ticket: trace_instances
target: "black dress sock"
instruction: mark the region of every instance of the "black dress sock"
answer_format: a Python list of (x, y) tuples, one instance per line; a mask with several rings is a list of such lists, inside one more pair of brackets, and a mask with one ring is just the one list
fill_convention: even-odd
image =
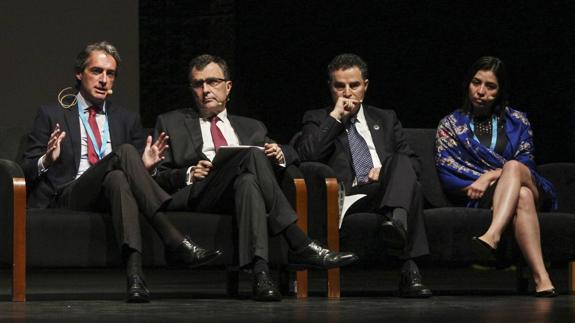
[(252, 268), (253, 273), (264, 272), (269, 273), (269, 267), (267, 261), (262, 258), (255, 256), (253, 262), (253, 270)]
[(158, 212), (152, 217), (152, 224), (155, 230), (157, 231), (165, 245), (169, 248), (174, 248), (180, 245), (185, 238), (183, 234), (171, 223), (165, 214), (166, 213)]
[(302, 249), (310, 243), (311, 239), (294, 223), (291, 223), (282, 233), (288, 243), (289, 247), (292, 251), (297, 251)]
[(138, 275), (143, 278), (142, 261), (142, 255), (138, 251), (132, 250), (130, 249), (128, 252), (126, 264), (126, 269), (128, 277), (129, 276), (134, 275)]

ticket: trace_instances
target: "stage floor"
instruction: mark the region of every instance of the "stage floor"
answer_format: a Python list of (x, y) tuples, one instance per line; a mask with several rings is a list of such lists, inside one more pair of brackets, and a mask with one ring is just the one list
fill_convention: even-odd
[[(324, 272), (311, 272), (311, 297), (302, 301), (288, 295), (281, 303), (260, 303), (250, 300), (250, 277), (246, 274), (241, 275), (240, 298), (228, 299), (225, 293), (225, 270), (189, 270), (147, 269), (147, 279), (154, 300), (148, 304), (127, 304), (123, 302), (125, 283), (121, 269), (91, 270), (52, 270), (30, 271), (28, 286), (28, 303), (9, 303), (9, 279), (7, 270), (0, 271), (0, 321), (27, 322), (188, 322), (196, 321), (231, 322), (414, 322), (575, 322), (575, 296), (563, 295), (554, 299), (538, 299), (529, 295), (518, 295), (514, 289), (515, 274), (511, 271), (496, 271), (469, 269), (424, 269), (425, 281), (433, 290), (436, 296), (426, 300), (401, 299), (394, 296), (398, 275), (396, 270), (374, 271), (344, 271), (342, 280), (343, 296), (339, 301), (325, 299)], [(565, 292), (567, 270), (559, 269), (550, 271), (557, 287)]]

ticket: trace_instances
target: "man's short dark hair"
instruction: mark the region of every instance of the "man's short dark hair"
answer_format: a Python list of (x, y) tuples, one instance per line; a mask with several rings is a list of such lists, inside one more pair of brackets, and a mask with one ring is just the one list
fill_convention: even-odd
[(338, 70), (344, 70), (356, 67), (360, 70), (363, 80), (368, 79), (368, 66), (362, 58), (355, 54), (348, 53), (344, 53), (336, 56), (328, 65), (328, 77), (330, 81), (332, 73)]
[(230, 80), (231, 76), (230, 75), (230, 70), (227, 63), (223, 58), (216, 56), (208, 54), (203, 54), (198, 56), (197, 56), (192, 59), (189, 64), (189, 75), (191, 75), (192, 68), (196, 68), (198, 70), (202, 70), (211, 63), (215, 63), (222, 69), (224, 76), (225, 80)]
[(97, 51), (101, 51), (113, 57), (116, 62), (116, 74), (121, 61), (120, 55), (115, 46), (110, 43), (106, 41), (102, 41), (87, 45), (77, 56), (75, 64), (75, 73), (82, 73), (86, 66), (88, 61), (88, 59), (92, 52)]
[[(77, 54), (74, 68), (76, 74), (82, 73), (86, 67), (89, 58), (92, 52), (97, 51), (101, 51), (113, 57), (116, 62), (116, 75), (117, 75), (121, 60), (119, 53), (115, 46), (110, 43), (106, 41), (101, 41), (99, 42), (93, 43), (86, 46), (82, 51)], [(80, 86), (80, 81), (76, 79), (76, 87), (79, 88)]]

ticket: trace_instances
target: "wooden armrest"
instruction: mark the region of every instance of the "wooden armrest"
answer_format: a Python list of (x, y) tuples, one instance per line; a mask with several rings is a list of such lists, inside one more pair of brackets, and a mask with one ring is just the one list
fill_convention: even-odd
[(570, 263), (569, 261), (569, 290), (570, 294), (575, 295), (575, 261), (571, 261)]
[[(325, 180), (326, 184), (327, 206), (326, 204), (327, 216), (327, 240), (328, 248), (333, 251), (339, 251), (340, 247), (339, 230), (339, 186), (336, 178), (328, 178)], [(340, 268), (333, 268), (328, 270), (328, 298), (340, 298)]]
[[(308, 208), (307, 197), (307, 188), (304, 179), (296, 178), (294, 182), (296, 194), (295, 205), (295, 209), (298, 216), (298, 226), (303, 232), (307, 234), (308, 230), (308, 216), (307, 212)], [(296, 292), (297, 298), (308, 298), (308, 270), (299, 270), (296, 274)]]
[(13, 248), (12, 253), (13, 258), (12, 279), (12, 301), (17, 302), (26, 302), (26, 184), (24, 178), (13, 178)]

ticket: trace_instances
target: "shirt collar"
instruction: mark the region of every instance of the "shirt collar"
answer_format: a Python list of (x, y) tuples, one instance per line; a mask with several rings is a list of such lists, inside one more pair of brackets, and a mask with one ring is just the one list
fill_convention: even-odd
[[(224, 109), (223, 111), (216, 115), (219, 119), (221, 121), (225, 123), (229, 122), (228, 121), (227, 113), (227, 109)], [(212, 118), (202, 118), (202, 120), (207, 121), (208, 121)]]
[[(77, 100), (78, 110), (81, 112), (87, 112), (88, 109), (92, 106), (94, 106), (94, 104), (92, 104), (84, 98), (80, 92), (78, 92), (77, 96), (76, 94)], [(99, 113), (105, 113), (105, 102), (103, 102), (102, 107)]]
[(365, 116), (364, 114), (363, 105), (360, 105), (360, 107), (354, 118), (354, 123), (358, 123), (365, 124), (366, 122)]

